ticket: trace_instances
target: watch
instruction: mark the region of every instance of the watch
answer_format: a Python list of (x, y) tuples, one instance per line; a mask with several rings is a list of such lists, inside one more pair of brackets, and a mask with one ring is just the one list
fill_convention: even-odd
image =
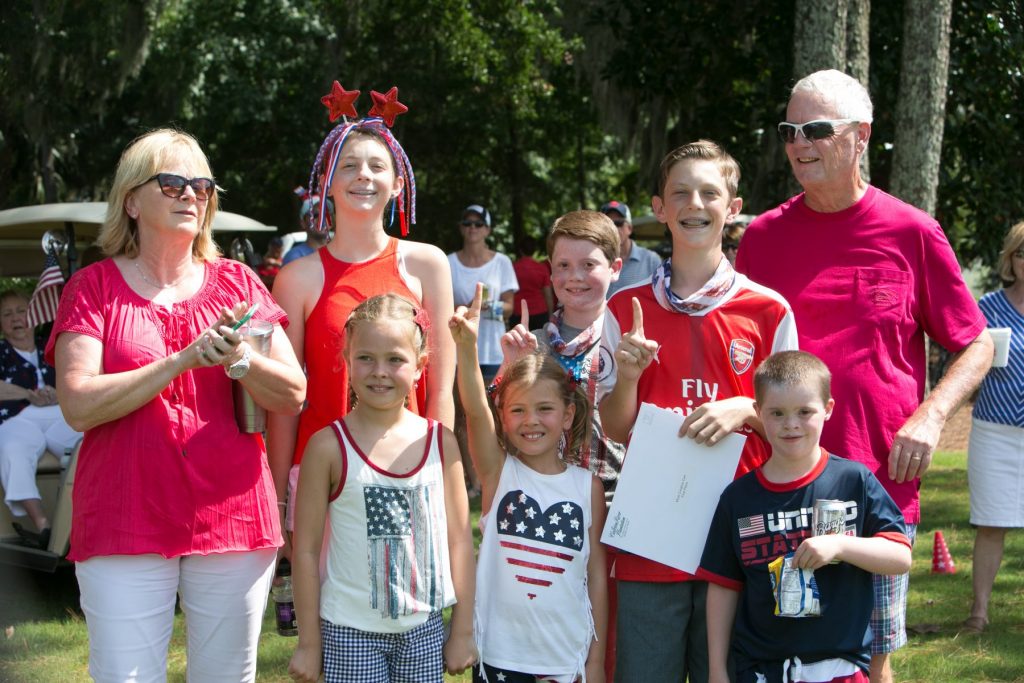
[(225, 371), (228, 377), (234, 380), (240, 380), (247, 374), (250, 368), (251, 356), (250, 348), (246, 346), (240, 359), (226, 368)]

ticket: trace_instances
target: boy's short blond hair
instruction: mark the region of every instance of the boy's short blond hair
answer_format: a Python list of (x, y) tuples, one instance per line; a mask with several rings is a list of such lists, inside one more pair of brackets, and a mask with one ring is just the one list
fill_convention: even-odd
[(658, 196), (662, 196), (669, 176), (674, 166), (685, 160), (696, 160), (711, 161), (716, 163), (725, 182), (730, 201), (738, 196), (738, 187), (740, 179), (740, 169), (736, 160), (716, 143), (709, 140), (702, 139), (678, 147), (666, 155), (661, 162), (659, 173)]
[(831, 374), (824, 362), (810, 352), (793, 350), (774, 353), (762, 362), (753, 376), (755, 399), (760, 405), (768, 389), (772, 387), (803, 386), (817, 389), (824, 405), (831, 399)]
[(572, 239), (589, 241), (597, 246), (608, 260), (609, 264), (614, 262), (619, 256), (620, 243), (618, 230), (612, 220), (606, 215), (597, 211), (585, 210), (568, 212), (556, 220), (547, 239), (547, 250), (549, 258), (553, 258), (555, 245), (560, 238)]

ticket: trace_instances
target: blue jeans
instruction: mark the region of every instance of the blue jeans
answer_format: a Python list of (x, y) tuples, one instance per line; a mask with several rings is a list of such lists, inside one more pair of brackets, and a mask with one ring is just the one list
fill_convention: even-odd
[(689, 675), (689, 683), (706, 683), (708, 676), (708, 663), (706, 617), (707, 583), (698, 581), (663, 583), (624, 581), (617, 582), (618, 590), (617, 645), (615, 683), (684, 683)]

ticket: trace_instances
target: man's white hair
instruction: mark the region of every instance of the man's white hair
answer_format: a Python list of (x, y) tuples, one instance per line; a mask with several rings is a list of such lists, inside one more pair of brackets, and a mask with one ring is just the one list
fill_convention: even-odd
[(804, 92), (816, 94), (834, 105), (839, 117), (869, 123), (873, 122), (873, 106), (866, 88), (857, 80), (841, 71), (830, 69), (815, 72), (798, 81), (792, 89), (791, 97), (799, 92)]

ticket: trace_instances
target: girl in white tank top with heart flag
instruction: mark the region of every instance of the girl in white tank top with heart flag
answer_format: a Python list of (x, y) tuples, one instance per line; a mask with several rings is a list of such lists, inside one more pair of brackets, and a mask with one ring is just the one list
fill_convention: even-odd
[[(438, 422), (420, 417), (405, 407), (408, 395), (420, 378), (427, 355), (427, 316), (409, 301), (392, 293), (368, 298), (355, 308), (346, 322), (344, 355), (355, 405), (347, 415), (312, 435), (299, 474), (293, 561), (299, 643), (288, 668), (294, 680), (312, 683), (361, 680), (442, 683), (444, 669), (456, 675), (477, 661), (471, 618), (474, 593), (473, 548), (460, 454), (453, 433)], [(441, 609), (454, 604), (449, 638), (444, 642)], [(320, 552), (326, 553), (326, 577), (321, 585)], [(328, 518), (332, 534), (323, 549), (324, 529)]]
[(449, 324), (456, 343), (459, 391), (467, 419), (469, 449), (482, 486), (481, 542), (477, 571), (478, 589), (473, 630), (481, 664), (474, 672), (474, 681), (512, 683), (602, 681), (607, 617), (607, 592), (604, 553), (599, 541), (605, 514), (603, 486), (589, 471), (565, 462), (560, 453), (585, 440), (592, 412), (585, 395), (556, 361), (546, 353), (527, 355), (511, 365), (503, 377), (497, 378), (492, 412), (477, 361), (477, 343), (482, 294), (479, 284), (471, 307), (459, 307)]

